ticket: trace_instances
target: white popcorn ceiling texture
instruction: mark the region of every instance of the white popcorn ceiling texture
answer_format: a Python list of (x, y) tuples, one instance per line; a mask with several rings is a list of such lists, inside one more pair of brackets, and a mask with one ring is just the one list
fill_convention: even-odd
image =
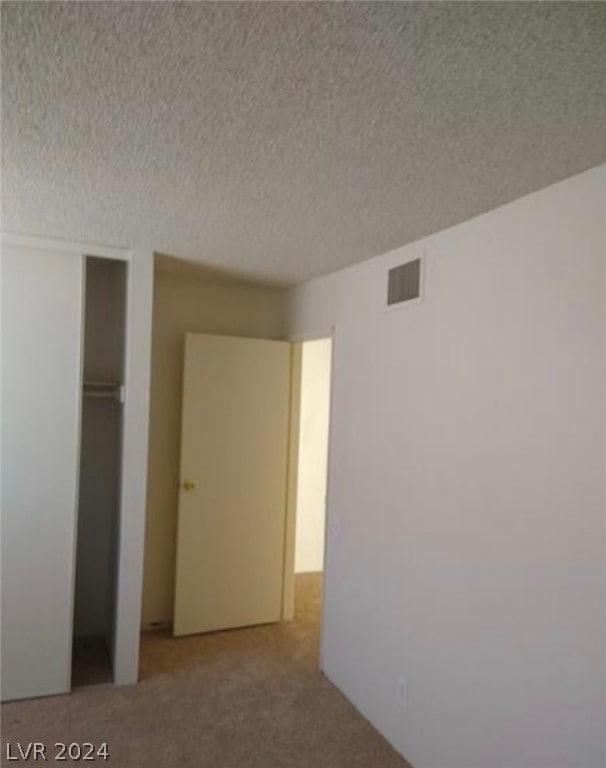
[(141, 246), (279, 284), (290, 284), (343, 267), (432, 233), (605, 161), (606, 157), (606, 3), (420, 3), (392, 2), (326, 3), (2, 2), (2, 225), (5, 230), (114, 245)]

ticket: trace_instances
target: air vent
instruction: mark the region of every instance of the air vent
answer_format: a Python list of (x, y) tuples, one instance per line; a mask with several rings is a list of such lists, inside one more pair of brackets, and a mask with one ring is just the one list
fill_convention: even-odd
[(392, 305), (420, 298), (421, 268), (421, 259), (419, 258), (388, 270), (388, 291), (387, 304)]

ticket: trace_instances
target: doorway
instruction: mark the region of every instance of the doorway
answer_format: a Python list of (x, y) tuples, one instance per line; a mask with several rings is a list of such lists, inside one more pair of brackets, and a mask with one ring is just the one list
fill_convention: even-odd
[(283, 604), (283, 619), (292, 620), (296, 615), (296, 604), (312, 602), (318, 612), (317, 622), (321, 630), (321, 616), (323, 609), (324, 579), (326, 540), (326, 525), (332, 356), (332, 337), (310, 339), (293, 343), (292, 372), (291, 429), (289, 468), (289, 495), (287, 507), (287, 531), (285, 553)]
[(319, 613), (324, 567), (331, 357), (331, 338), (324, 338), (295, 343), (203, 334), (186, 334), (184, 363), (180, 475), (173, 634), (179, 636), (272, 623), (295, 618), (295, 591), (314, 598)]
[(302, 343), (298, 446), (297, 455), (296, 512), (294, 573), (296, 579), (304, 588), (314, 589), (313, 582), (322, 582), (324, 567), (329, 424), (330, 406), (331, 338), (306, 341)]

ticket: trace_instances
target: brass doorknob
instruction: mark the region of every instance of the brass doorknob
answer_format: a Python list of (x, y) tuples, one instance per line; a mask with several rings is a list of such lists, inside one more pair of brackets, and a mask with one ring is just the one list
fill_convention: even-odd
[(182, 485), (182, 488), (186, 491), (190, 491), (194, 490), (197, 486), (196, 482), (195, 482), (191, 480), (185, 480)]

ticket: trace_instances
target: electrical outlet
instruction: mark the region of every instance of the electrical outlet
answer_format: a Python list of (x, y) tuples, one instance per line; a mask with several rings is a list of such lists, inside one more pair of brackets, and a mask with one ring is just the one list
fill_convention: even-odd
[(407, 707), (409, 703), (409, 686), (408, 679), (404, 677), (398, 678), (397, 694), (399, 703), (403, 707)]

